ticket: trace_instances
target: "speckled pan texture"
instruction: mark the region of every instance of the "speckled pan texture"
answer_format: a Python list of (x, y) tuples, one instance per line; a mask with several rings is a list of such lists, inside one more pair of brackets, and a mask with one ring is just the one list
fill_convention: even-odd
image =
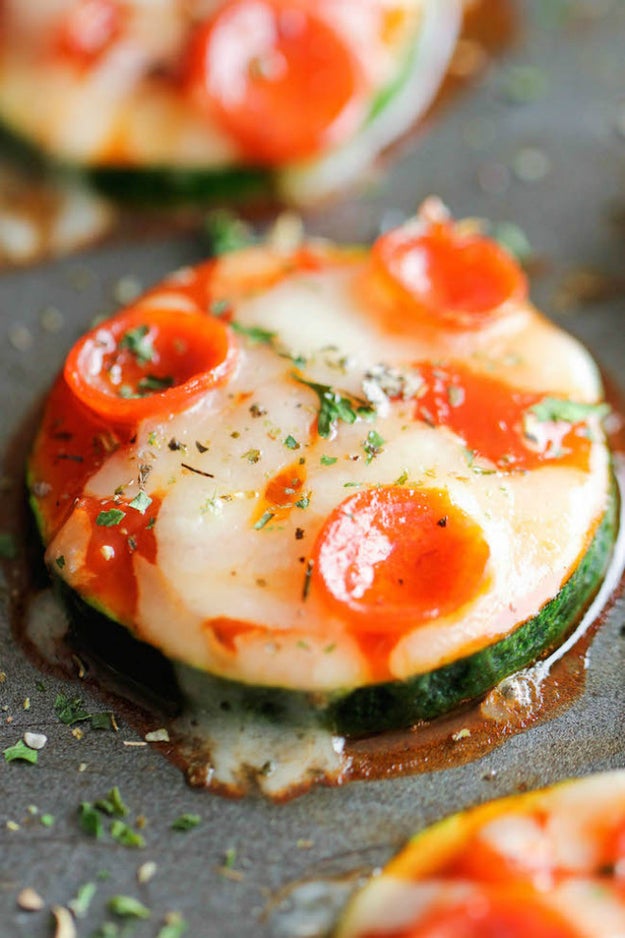
[[(491, 798), (597, 770), (625, 765), (624, 717), (625, 605), (618, 599), (591, 645), (585, 691), (564, 714), (513, 737), (479, 761), (433, 773), (313, 791), (282, 806), (257, 798), (233, 802), (187, 786), (181, 773), (124, 718), (125, 707), (116, 708), (119, 732), (77, 724), (83, 738), (55, 717), (56, 694), (81, 695), (89, 713), (112, 707), (94, 686), (40, 673), (12, 636), (7, 610), (10, 584), (5, 577), (0, 616), (0, 743), (3, 750), (29, 731), (48, 735), (36, 765), (0, 760), (0, 933), (7, 938), (122, 936), (167, 938), (184, 933), (175, 912), (187, 922), (190, 938), (310, 938), (324, 934), (358, 876), (384, 861), (411, 833), (446, 814)], [(439, 193), (457, 216), (474, 215), (519, 225), (534, 250), (532, 294), (540, 306), (588, 345), (617, 387), (625, 391), (625, 3), (619, 0), (517, 0), (521, 25), (517, 38), (478, 85), (439, 110), (420, 139), (408, 143), (384, 181), (355, 200), (310, 214), (309, 230), (347, 241), (371, 239), (381, 221), (393, 222), (431, 193)], [(178, 265), (200, 259), (202, 248), (196, 235), (117, 242), (67, 260), (0, 275), (1, 394), (4, 459), (0, 530), (21, 492), (16, 457), (24, 446), (23, 429), (73, 341), (96, 314), (110, 310), (129, 276), (147, 286)], [(111, 838), (104, 814), (105, 835), (93, 839), (79, 827), (78, 805), (104, 797), (116, 785), (131, 813), (123, 820), (142, 830), (144, 848), (124, 847)], [(147, 919), (119, 918), (107, 907), (112, 896), (139, 899), (150, 913)], [(52, 910), (78, 898), (75, 931), (56, 930)], [(40, 911), (20, 910), (18, 896), (28, 886), (43, 900)], [(201, 822), (186, 832), (172, 830), (172, 823), (183, 814), (197, 815)], [(140, 731), (159, 729), (157, 716)], [(94, 883), (90, 905), (86, 884)]]

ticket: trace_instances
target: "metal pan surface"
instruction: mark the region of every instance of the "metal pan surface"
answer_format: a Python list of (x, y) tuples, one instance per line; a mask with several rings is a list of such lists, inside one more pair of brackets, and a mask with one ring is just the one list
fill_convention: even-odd
[[(37, 938), (57, 934), (51, 910), (87, 893), (80, 887), (93, 882), (93, 899), (76, 922), (76, 935), (173, 936), (177, 912), (193, 938), (311, 938), (324, 932), (358, 875), (384, 861), (413, 831), (448, 813), (497, 796), (595, 770), (625, 766), (624, 602), (617, 599), (591, 646), (584, 692), (563, 714), (510, 739), (479, 761), (428, 774), (317, 790), (281, 806), (256, 798), (233, 802), (187, 787), (179, 770), (150, 745), (126, 745), (143, 739), (119, 714), (119, 732), (86, 730), (80, 740), (53, 715), (56, 694), (81, 695), (88, 709), (107, 709), (96, 689), (38, 671), (12, 636), (7, 609), (11, 583), (6, 581), (0, 611), (0, 748), (14, 744), (27, 729), (49, 737), (36, 766), (0, 761), (0, 933), (8, 938)], [(625, 394), (625, 8), (622, 0), (518, 0), (520, 30), (515, 42), (472, 91), (440, 110), (415, 146), (405, 146), (384, 180), (357, 199), (311, 213), (306, 222), (310, 231), (346, 241), (368, 240), (431, 193), (438, 193), (455, 213), (514, 223), (526, 234), (534, 255), (533, 297), (541, 307), (588, 345), (618, 389)], [(75, 257), (0, 276), (0, 341), (4, 504), (21, 496), (14, 465), (21, 431), (59, 367), (66, 350), (95, 315), (111, 310), (121, 279), (131, 276), (146, 286), (176, 266), (200, 259), (203, 247), (193, 234), (161, 239), (121, 241)], [(139, 817), (146, 846), (140, 850), (121, 846), (109, 837), (91, 838), (78, 825), (78, 806), (103, 796), (117, 785), (135, 823)], [(106, 905), (113, 896), (138, 898), (151, 913), (147, 919), (116, 918)], [(25, 886), (36, 890), (45, 904), (41, 911), (20, 910), (16, 897)], [(186, 813), (200, 816), (200, 824), (185, 832), (172, 830), (173, 821)], [(42, 815), (54, 815), (51, 827), (42, 822)]]

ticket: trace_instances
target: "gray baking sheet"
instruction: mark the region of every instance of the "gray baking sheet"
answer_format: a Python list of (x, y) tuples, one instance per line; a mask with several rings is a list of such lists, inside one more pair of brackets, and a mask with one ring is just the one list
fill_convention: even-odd
[[(29, 730), (49, 735), (37, 766), (0, 761), (0, 934), (9, 938), (42, 938), (55, 933), (50, 908), (68, 903), (86, 881), (97, 885), (87, 916), (76, 921), (78, 938), (91, 935), (113, 916), (105, 908), (110, 897), (121, 894), (141, 899), (152, 915), (129, 928), (118, 918), (119, 934), (156, 938), (169, 911), (183, 915), (192, 938), (306, 938), (319, 934), (359, 874), (380, 863), (415, 830), (447, 813), (496, 796), (594, 770), (625, 765), (624, 606), (618, 599), (591, 647), (585, 692), (564, 714), (511, 739), (478, 762), (429, 774), (314, 791), (284, 806), (256, 798), (233, 802), (187, 786), (180, 771), (153, 746), (127, 746), (142, 736), (119, 715), (119, 732), (88, 730), (80, 740), (53, 715), (55, 694), (81, 692), (87, 706), (99, 711), (109, 706), (95, 689), (39, 672), (12, 638), (6, 610), (10, 582), (5, 584), (0, 624), (0, 742), (3, 749)], [(617, 0), (518, 0), (521, 27), (516, 41), (474, 88), (435, 113), (426, 132), (406, 144), (383, 179), (355, 200), (313, 211), (306, 220), (310, 231), (350, 241), (371, 239), (382, 222), (393, 222), (431, 192), (439, 194), (458, 216), (471, 215), (519, 225), (534, 250), (532, 295), (543, 308), (588, 345), (621, 391), (625, 389), (625, 3)], [(146, 286), (176, 266), (199, 259), (203, 248), (194, 233), (116, 243), (71, 258), (0, 276), (0, 334), (4, 504), (19, 497), (19, 484), (7, 491), (6, 474), (15, 482), (13, 461), (19, 431), (51, 381), (69, 346), (96, 314), (112, 310), (118, 281), (130, 275)], [(78, 805), (102, 796), (117, 784), (134, 818), (143, 816), (146, 848), (135, 850), (87, 836), (78, 825)], [(16, 900), (20, 889), (34, 887), (46, 904), (40, 912), (21, 911)], [(186, 833), (170, 830), (174, 819), (186, 812), (201, 816), (201, 824)], [(150, 860), (157, 868), (149, 883), (138, 883), (137, 869)], [(51, 828), (41, 824), (41, 813), (56, 817)]]

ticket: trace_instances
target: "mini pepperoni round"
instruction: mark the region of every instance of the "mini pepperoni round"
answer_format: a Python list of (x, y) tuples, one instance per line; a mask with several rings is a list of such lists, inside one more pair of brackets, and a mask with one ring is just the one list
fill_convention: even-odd
[(365, 87), (356, 57), (344, 40), (307, 0), (228, 0), (214, 15), (197, 29), (188, 52), (188, 83), (191, 95), (235, 138), (251, 162), (273, 165), (308, 157), (341, 140), (355, 130), (363, 117)]
[(439, 490), (386, 486), (359, 492), (344, 500), (329, 516), (319, 534), (313, 549), (311, 585), (341, 617), (351, 623), (356, 633), (392, 633), (399, 635), (427, 620), (454, 612), (477, 596), (484, 586), (490, 550), (480, 527), (463, 511), (453, 504), (446, 493)]
[(236, 358), (236, 349), (231, 332), (224, 323), (213, 317), (163, 309), (143, 309), (138, 306), (124, 311), (89, 332), (74, 345), (67, 358), (64, 371), (65, 380), (76, 397), (92, 411), (116, 424), (131, 424), (148, 417), (181, 411), (192, 405), (201, 395), (223, 383), (232, 371)]
[(445, 328), (474, 330), (488, 325), (509, 301), (524, 301), (527, 296), (527, 280), (519, 266), (507, 252), (495, 242), (478, 234), (461, 233), (451, 222), (437, 222), (424, 229), (407, 226), (396, 229), (379, 238), (373, 247), (371, 263), (374, 275), (380, 278), (397, 310), (396, 318), (406, 330), (411, 327), (410, 312)]
[(79, 0), (65, 16), (56, 39), (55, 46), (59, 53), (76, 64), (85, 67), (95, 63), (114, 43), (122, 33), (124, 22), (124, 12), (118, 0)]

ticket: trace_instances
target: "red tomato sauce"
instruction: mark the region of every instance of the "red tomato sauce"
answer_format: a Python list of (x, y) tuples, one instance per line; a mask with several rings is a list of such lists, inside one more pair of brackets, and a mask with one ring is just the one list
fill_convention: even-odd
[(526, 419), (531, 415), (531, 409), (544, 399), (544, 395), (515, 389), (497, 377), (473, 372), (460, 364), (440, 365), (426, 363), (417, 365), (423, 382), (415, 401), (415, 417), (431, 425), (447, 427), (463, 439), (472, 456), (488, 459), (500, 470), (516, 471), (531, 470), (550, 463), (588, 470), (591, 444), (586, 423), (545, 422), (540, 425), (541, 439), (532, 439)]

